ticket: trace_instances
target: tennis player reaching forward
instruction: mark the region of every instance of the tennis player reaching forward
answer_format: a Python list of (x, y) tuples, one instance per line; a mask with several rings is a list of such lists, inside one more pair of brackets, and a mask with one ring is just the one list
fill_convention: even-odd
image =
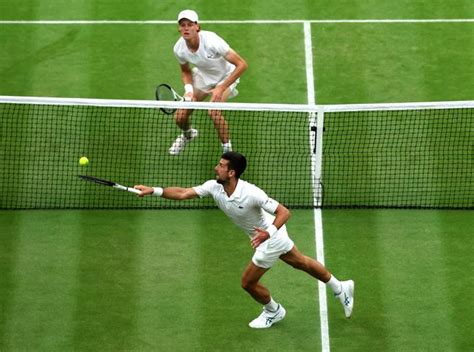
[(191, 188), (169, 187), (165, 188), (140, 185), (134, 187), (142, 192), (138, 196), (153, 195), (160, 196), (167, 199), (180, 200), (212, 196), (218, 206), (234, 223), (240, 227), (249, 235), (252, 246), (255, 250), (252, 259), (243, 273), (241, 281), (242, 288), (248, 292), (256, 301), (263, 305), (263, 312), (248, 325), (253, 328), (268, 328), (285, 317), (286, 312), (282, 305), (276, 302), (272, 297), (268, 289), (260, 283), (261, 277), (280, 259), (295, 268), (305, 272), (328, 285), (342, 304), (347, 318), (351, 316), (354, 303), (354, 284), (352, 280), (340, 281), (333, 275), (318, 261), (301, 253), (289, 237), (285, 225), (290, 216), (289, 210), (267, 195), (263, 190), (252, 184), (240, 179), (240, 175), (244, 172), (247, 162), (244, 156), (235, 152), (225, 152), (215, 168), (216, 179), (208, 181), (201, 185)]
[[(224, 102), (238, 94), (236, 87), (239, 82), (239, 77), (247, 68), (247, 63), (237, 52), (232, 49), (226, 41), (213, 32), (207, 31), (201, 31), (197, 13), (192, 10), (182, 10), (178, 16), (179, 31), (182, 37), (176, 42), (173, 50), (181, 68), (181, 74), (185, 90), (184, 99), (190, 101), (201, 101), (210, 96), (211, 102)], [(176, 124), (183, 131), (168, 150), (171, 155), (177, 155), (182, 152), (188, 143), (198, 136), (198, 131), (192, 128), (191, 121), (192, 109), (178, 109), (175, 115)], [(232, 150), (228, 126), (227, 122), (221, 112), (217, 110), (208, 110), (219, 138), (224, 152)]]

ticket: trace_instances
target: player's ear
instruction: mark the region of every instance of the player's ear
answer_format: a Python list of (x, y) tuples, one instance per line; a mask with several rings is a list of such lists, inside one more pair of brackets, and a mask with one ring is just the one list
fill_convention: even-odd
[(235, 170), (231, 169), (227, 172), (229, 172), (229, 177), (235, 177), (236, 173)]

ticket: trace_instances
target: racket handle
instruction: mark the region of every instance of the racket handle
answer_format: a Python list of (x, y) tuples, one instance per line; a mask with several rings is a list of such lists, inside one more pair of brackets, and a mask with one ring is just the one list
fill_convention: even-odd
[(127, 191), (135, 194), (140, 194), (141, 192), (140, 190), (133, 188), (127, 188)]
[(118, 184), (117, 184), (113, 186), (115, 188), (124, 191), (126, 191), (137, 194), (141, 193), (141, 191), (137, 189), (130, 187), (123, 186)]

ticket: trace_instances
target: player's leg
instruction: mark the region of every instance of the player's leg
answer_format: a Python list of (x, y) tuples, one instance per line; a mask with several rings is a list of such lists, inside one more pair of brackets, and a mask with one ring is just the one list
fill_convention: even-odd
[[(208, 112), (218, 136), (222, 144), (223, 153), (232, 151), (232, 146), (230, 140), (229, 125), (224, 117), (224, 116), (220, 110), (209, 110)], [(231, 91), (228, 87), (222, 96), (222, 102), (226, 102), (229, 97)]]
[[(224, 152), (232, 150), (230, 145), (230, 136), (228, 124), (223, 115), (221, 111), (217, 110), (209, 110), (208, 112), (211, 119), (214, 125), (214, 127), (217, 132), (220, 141), (221, 141), (224, 151)], [(225, 146), (227, 145), (227, 151), (225, 147)]]
[(283, 261), (295, 268), (306, 272), (312, 276), (325, 283), (329, 281), (331, 277), (331, 273), (320, 263), (314, 259), (302, 254), (295, 245), (289, 252), (279, 257), (283, 260)]
[[(216, 130), (224, 152), (232, 151), (232, 146), (230, 138), (230, 134), (229, 130), (228, 123), (220, 110), (209, 110), (208, 112), (210, 117), (213, 122), (215, 130)], [(239, 82), (238, 80), (225, 90), (221, 98), (221, 102), (225, 102), (229, 99), (234, 97), (238, 95), (237, 85)]]
[(319, 280), (327, 284), (333, 291), (336, 298), (338, 298), (343, 305), (346, 317), (351, 317), (354, 301), (354, 283), (352, 280), (344, 281), (340, 281), (328, 271), (326, 267), (316, 260), (303, 254), (294, 246), (289, 252), (280, 256), (282, 260), (296, 269), (304, 271)]
[(184, 132), (190, 129), (191, 125), (191, 117), (193, 110), (189, 109), (178, 109), (175, 114), (174, 116), (176, 125)]
[[(169, 153), (172, 155), (177, 155), (182, 152), (188, 143), (189, 143), (199, 135), (197, 129), (192, 128), (191, 121), (191, 117), (193, 110), (189, 109), (178, 109), (175, 114), (175, 121), (178, 127), (183, 131), (181, 135), (178, 136), (172, 145), (169, 149)], [(208, 94), (197, 89), (194, 91), (195, 101), (202, 101)]]
[(197, 137), (198, 131), (191, 127), (191, 117), (193, 110), (189, 109), (178, 109), (175, 114), (175, 121), (177, 125), (182, 131), (182, 132), (175, 140), (169, 149), (169, 153), (172, 155), (177, 155), (183, 151), (187, 144)]
[(241, 284), (242, 288), (250, 294), (255, 300), (263, 305), (269, 303), (271, 298), (269, 290), (261, 284), (259, 282), (260, 279), (265, 273), (268, 269), (259, 267), (252, 262), (250, 262), (245, 270), (242, 275)]
[[(172, 155), (177, 155), (182, 152), (189, 143), (199, 135), (197, 129), (192, 128), (191, 117), (193, 110), (189, 109), (178, 109), (175, 114), (175, 121), (177, 125), (183, 132), (176, 139), (169, 149), (169, 153)], [(204, 83), (200, 74), (198, 70), (193, 69), (193, 86), (194, 90), (193, 95), (195, 101), (202, 101), (210, 94), (200, 87), (202, 87)]]
[(274, 301), (270, 294), (269, 290), (259, 282), (261, 278), (269, 268), (263, 268), (256, 265), (251, 261), (242, 275), (242, 288), (248, 292), (256, 301), (264, 305), (262, 313), (256, 318), (249, 323), (249, 326), (253, 328), (269, 328), (275, 323), (282, 320), (285, 317), (286, 313), (285, 309), (279, 304)]

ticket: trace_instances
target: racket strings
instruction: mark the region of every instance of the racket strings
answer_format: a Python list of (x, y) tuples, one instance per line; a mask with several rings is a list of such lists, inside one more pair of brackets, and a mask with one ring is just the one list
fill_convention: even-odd
[(159, 100), (166, 101), (176, 101), (175, 95), (172, 90), (167, 87), (163, 86), (159, 86), (157, 90), (157, 96)]

